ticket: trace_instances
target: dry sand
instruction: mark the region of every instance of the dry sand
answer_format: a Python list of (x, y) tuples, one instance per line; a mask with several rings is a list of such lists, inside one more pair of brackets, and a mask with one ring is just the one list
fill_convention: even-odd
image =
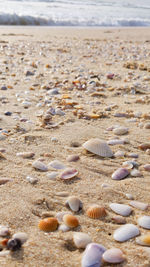
[[(132, 194), (135, 200), (150, 203), (150, 173), (143, 170), (142, 165), (150, 163), (150, 153), (139, 149), (140, 144), (150, 142), (150, 129), (145, 129), (145, 124), (150, 122), (150, 28), (128, 28), (124, 29), (96, 28), (69, 28), (23, 27), (0, 27), (0, 128), (6, 131), (6, 139), (0, 141), (1, 156), (6, 157), (0, 159), (0, 175), (14, 180), (0, 186), (0, 224), (9, 226), (11, 234), (21, 231), (28, 234), (28, 240), (20, 251), (15, 252), (6, 257), (0, 257), (0, 266), (19, 267), (37, 267), (41, 266), (66, 267), (80, 267), (83, 250), (78, 250), (72, 243), (73, 231), (81, 231), (89, 234), (94, 242), (100, 243), (107, 248), (116, 247), (121, 248), (127, 260), (121, 264), (115, 264), (112, 266), (131, 267), (150, 267), (150, 254), (145, 252), (144, 247), (137, 245), (134, 238), (121, 244), (114, 240), (113, 233), (119, 226), (111, 220), (115, 214), (109, 209), (109, 203), (114, 202), (127, 204), (131, 201), (126, 197), (126, 193)], [(83, 211), (76, 214), (81, 227), (65, 233), (58, 231), (46, 234), (38, 229), (39, 220), (45, 213), (54, 216), (60, 211), (67, 211), (65, 205), (66, 197), (58, 196), (58, 192), (66, 192), (66, 196), (77, 195), (83, 203)], [(121, 125), (129, 128), (129, 133), (125, 136), (118, 137), (128, 139), (129, 144), (110, 146), (113, 152), (120, 150), (125, 151), (125, 156), (103, 159), (96, 156), (91, 157), (83, 152), (82, 144), (91, 138), (99, 138), (107, 141), (115, 136), (112, 132), (105, 129), (115, 125)], [(32, 162), (40, 158), (46, 165), (54, 159), (58, 159), (68, 166), (73, 166), (79, 171), (78, 176), (69, 181), (64, 182), (58, 178), (51, 180), (47, 178), (47, 172), (36, 171), (32, 166)], [(132, 152), (136, 153), (140, 156), (137, 160), (142, 176), (136, 177), (130, 176), (123, 180), (115, 181), (111, 179), (112, 173), (121, 166), (124, 161), (133, 160), (127, 156)], [(98, 204), (106, 208), (108, 215), (102, 220), (88, 218), (85, 212), (88, 206), (94, 203)], [(59, 107), (65, 112), (64, 116), (54, 115), (50, 122), (55, 124), (44, 125), (43, 118), (47, 109)], [(150, 215), (150, 210), (142, 211), (134, 208), (132, 215), (126, 218), (126, 222), (137, 224), (137, 218), (142, 215)], [(26, 151), (30, 151), (36, 154), (33, 159), (23, 159), (15, 154)], [(65, 158), (72, 154), (80, 154), (80, 161), (68, 163)], [(127, 62), (131, 63), (138, 62), (138, 69), (128, 69), (123, 65)], [(30, 184), (26, 179), (27, 174), (37, 178), (38, 182), (34, 185)], [(59, 88), (59, 94), (55, 95), (50, 94), (52, 88)], [(125, 113), (125, 117), (114, 117), (115, 113)], [(31, 71), (34, 76), (26, 76), (26, 71)], [(98, 114), (100, 118), (92, 119), (93, 113)], [(113, 80), (106, 76), (110, 73), (114, 74)], [(142, 234), (149, 232), (139, 227)], [(29, 108), (24, 108), (24, 102), (28, 102)], [(11, 116), (4, 115), (7, 111), (12, 112)], [(78, 143), (80, 147), (73, 147), (74, 142)], [(6, 90), (1, 90), (1, 86), (7, 86)], [(105, 262), (104, 266), (111, 266)], [(110, 186), (103, 187), (104, 183)]]

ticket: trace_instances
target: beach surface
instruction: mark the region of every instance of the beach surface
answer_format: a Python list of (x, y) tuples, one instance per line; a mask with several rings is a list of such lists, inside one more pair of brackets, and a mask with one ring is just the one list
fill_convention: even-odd
[[(144, 166), (150, 163), (150, 28), (117, 28), (17, 27), (0, 27), (0, 161), (0, 194), (0, 224), (8, 227), (10, 231), (10, 237), (17, 232), (23, 232), (28, 235), (28, 239), (21, 249), (4, 256), (0, 256), (0, 265), (10, 267), (45, 267), (49, 266), (58, 267), (80, 267), (84, 249), (77, 249), (73, 242), (73, 232), (80, 232), (87, 233), (95, 243), (101, 244), (107, 249), (114, 247), (120, 248), (125, 256), (125, 261), (119, 264), (111, 265), (117, 267), (150, 267), (150, 248), (137, 244), (135, 237), (125, 242), (120, 243), (116, 241), (113, 236), (114, 231), (121, 226), (114, 218), (117, 214), (113, 212), (109, 205), (113, 203), (128, 204), (132, 209), (131, 216), (125, 217), (126, 223), (137, 225), (142, 236), (150, 231), (138, 226), (138, 218), (144, 215), (150, 216), (150, 172)], [(40, 230), (38, 226), (40, 220), (47, 217), (55, 217), (62, 211), (69, 212), (78, 218), (79, 226), (64, 232), (58, 229), (54, 232), (46, 233)], [(85, 152), (82, 145), (92, 138), (98, 138), (107, 142), (111, 140), (123, 140), (118, 144), (109, 146), (114, 154), (113, 158), (104, 158)], [(50, 163), (57, 159), (67, 167), (75, 168), (78, 172), (77, 176), (65, 181), (59, 177), (62, 170), (53, 169)], [(86, 211), (91, 204), (96, 204), (106, 209), (107, 214), (104, 218), (94, 219), (88, 217)], [(75, 213), (66, 207), (65, 203), (69, 196), (76, 196), (81, 200), (83, 207), (80, 211)], [(135, 168), (131, 162), (125, 164), (130, 174), (123, 180), (113, 180), (111, 175), (127, 161), (136, 161)], [(144, 211), (129, 204), (133, 200), (148, 204)], [(48, 168), (43, 171), (38, 170), (32, 165), (36, 161), (41, 162)], [(121, 126), (128, 130), (124, 135), (117, 135), (114, 130)], [(71, 155), (76, 155), (80, 158), (74, 162), (67, 158)], [(50, 176), (53, 171), (57, 172), (56, 177)], [(107, 267), (111, 264), (106, 262), (101, 265)], [(148, 144), (143, 149), (142, 144)], [(28, 156), (24, 152), (31, 152)], [(4, 247), (3, 251), (9, 251)]]

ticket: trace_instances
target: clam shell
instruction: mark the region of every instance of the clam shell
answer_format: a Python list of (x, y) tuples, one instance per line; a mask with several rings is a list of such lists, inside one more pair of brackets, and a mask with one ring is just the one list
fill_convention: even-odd
[(58, 225), (58, 220), (56, 218), (48, 217), (50, 218), (46, 218), (40, 221), (38, 226), (40, 230), (47, 232), (55, 231), (57, 229)]
[(112, 157), (113, 155), (113, 153), (106, 142), (97, 138), (93, 139), (91, 139), (86, 142), (82, 145), (86, 150), (92, 152), (94, 154), (98, 155), (102, 157)]
[(125, 216), (129, 216), (131, 214), (132, 210), (130, 206), (124, 204), (112, 203), (108, 206), (114, 211), (114, 212), (120, 215)]
[(14, 239), (18, 239), (22, 242), (20, 243), (23, 244), (27, 241), (28, 237), (26, 233), (22, 232), (17, 232), (19, 233), (15, 233), (12, 237)]
[(115, 128), (113, 131), (114, 134), (117, 135), (123, 135), (128, 133), (128, 128), (124, 127), (117, 127), (119, 128)]
[(134, 168), (135, 169), (131, 170), (130, 175), (133, 177), (141, 177), (142, 175), (142, 173), (138, 170)]
[(55, 161), (51, 161), (48, 165), (50, 167), (54, 169), (61, 170), (61, 169), (65, 169), (66, 167), (63, 163), (58, 160), (53, 160)]
[(34, 161), (32, 165), (34, 169), (35, 167), (35, 169), (45, 172), (43, 171), (48, 171), (48, 169), (46, 165), (40, 161), (36, 160), (38, 161)]
[(141, 210), (146, 210), (147, 209), (149, 205), (146, 203), (141, 202), (137, 201), (131, 201), (129, 204), (134, 207)]
[(82, 261), (81, 266), (84, 267), (100, 267), (102, 263), (102, 256), (105, 251), (106, 251), (105, 247), (102, 246), (102, 245), (95, 243), (92, 243), (88, 244), (84, 252), (82, 257)]
[(116, 230), (115, 231), (113, 235), (113, 236), (115, 240), (120, 242), (124, 242), (130, 239), (135, 237), (136, 236), (140, 234), (138, 233), (140, 233), (138, 228), (133, 224), (127, 224), (122, 226)]
[(124, 261), (125, 259), (123, 255), (123, 253), (120, 249), (116, 248), (113, 248), (106, 250), (102, 256), (103, 260), (109, 263), (120, 263)]
[(76, 169), (72, 168), (67, 168), (60, 174), (60, 178), (64, 180), (70, 179), (76, 176), (77, 176), (78, 172)]
[(144, 170), (150, 172), (150, 164), (147, 164), (143, 166)]
[(124, 141), (119, 139), (112, 139), (108, 141), (107, 144), (110, 145), (115, 145), (124, 144)]
[(54, 180), (59, 174), (59, 173), (54, 171), (54, 172), (47, 173), (47, 177), (51, 180)]
[(150, 229), (150, 216), (143, 216), (138, 219), (138, 224), (142, 227), (146, 229)]
[(79, 223), (78, 219), (74, 216), (70, 214), (67, 214), (63, 216), (63, 220), (65, 224), (66, 225), (71, 228), (74, 228), (78, 226), (79, 224)]
[(72, 196), (68, 198), (66, 202), (66, 205), (69, 206), (70, 209), (75, 212), (79, 211), (82, 207), (82, 202), (77, 197), (73, 196)]
[(94, 219), (98, 219), (107, 215), (105, 208), (97, 205), (93, 205), (89, 207), (86, 212), (87, 216)]
[(92, 242), (92, 241), (88, 234), (79, 232), (75, 232), (73, 235), (73, 239), (74, 243), (77, 248), (85, 248), (88, 244)]
[(112, 175), (112, 179), (115, 180), (120, 180), (126, 178), (129, 174), (129, 170), (125, 168), (120, 168), (116, 170)]
[(136, 239), (136, 243), (144, 246), (150, 246), (150, 234), (146, 234), (141, 236), (137, 238)]
[(69, 155), (66, 160), (69, 162), (75, 162), (79, 160), (80, 159), (79, 155), (75, 154), (73, 155)]

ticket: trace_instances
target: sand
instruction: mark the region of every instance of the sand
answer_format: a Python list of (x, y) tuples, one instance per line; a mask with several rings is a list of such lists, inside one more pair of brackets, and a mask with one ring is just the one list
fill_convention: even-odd
[[(143, 170), (143, 165), (150, 163), (150, 153), (139, 149), (140, 144), (150, 142), (150, 129), (145, 128), (146, 123), (150, 122), (150, 45), (149, 28), (66, 28), (32, 27), (0, 27), (0, 128), (6, 131), (4, 140), (0, 140), (0, 150), (2, 154), (0, 160), (0, 176), (13, 180), (0, 186), (0, 224), (9, 226), (11, 235), (20, 231), (28, 234), (28, 240), (19, 251), (13, 252), (7, 256), (0, 257), (0, 265), (10, 267), (37, 267), (41, 266), (66, 267), (80, 267), (83, 250), (77, 249), (72, 242), (73, 231), (79, 231), (88, 233), (94, 242), (101, 244), (107, 248), (117, 247), (123, 251), (126, 259), (123, 263), (112, 266), (131, 267), (150, 267), (150, 259), (149, 255), (142, 246), (136, 244), (135, 238), (120, 244), (113, 239), (113, 232), (120, 226), (111, 219), (116, 215), (108, 206), (113, 202), (127, 204), (131, 201), (125, 195), (131, 193), (134, 199), (149, 204), (150, 173)], [(65, 203), (67, 196), (76, 195), (83, 202), (83, 210), (75, 214), (80, 223), (79, 227), (64, 233), (58, 230), (51, 233), (45, 233), (38, 229), (38, 222), (45, 216), (54, 216), (60, 211), (68, 211)], [(99, 138), (107, 141), (114, 138), (113, 130), (108, 132), (108, 128), (115, 125), (126, 126), (129, 130), (129, 134), (117, 138), (125, 138), (125, 144), (121, 145), (110, 146), (114, 153), (121, 149), (124, 153), (123, 157), (102, 158), (85, 154), (83, 150), (82, 144), (91, 138)], [(51, 180), (47, 177), (47, 172), (41, 172), (32, 168), (32, 162), (39, 159), (46, 165), (53, 160), (59, 160), (68, 166), (78, 169), (78, 176), (68, 181), (63, 181), (58, 178)], [(114, 171), (120, 167), (124, 161), (131, 160), (128, 153), (135, 153), (139, 156), (137, 160), (142, 177), (134, 177), (130, 175), (125, 179), (118, 181), (112, 180), (111, 176)], [(97, 204), (106, 208), (108, 215), (103, 219), (92, 219), (87, 217), (86, 210), (91, 204)], [(137, 218), (143, 215), (150, 215), (149, 209), (145, 211), (133, 208), (133, 213), (126, 219), (127, 223), (137, 224)], [(49, 124), (43, 122), (46, 111), (52, 107), (51, 112), (58, 108), (63, 111), (62, 115), (53, 115)], [(26, 159), (16, 156), (17, 152), (31, 151), (36, 154), (32, 159)], [(77, 153), (81, 158), (76, 162), (67, 162), (67, 156)], [(25, 178), (29, 175), (38, 179), (37, 184), (30, 184)], [(59, 94), (51, 95), (50, 91), (55, 88), (59, 89)], [(138, 63), (137, 69), (132, 69), (134, 61)], [(115, 113), (124, 113), (123, 117), (116, 117)], [(141, 234), (149, 232), (139, 227)], [(12, 113), (10, 117), (4, 114), (8, 111)], [(27, 71), (31, 71), (33, 75), (27, 76)], [(1, 86), (6, 86), (6, 90), (1, 90)], [(76, 141), (79, 147), (73, 146)], [(102, 266), (111, 266), (106, 263)]]

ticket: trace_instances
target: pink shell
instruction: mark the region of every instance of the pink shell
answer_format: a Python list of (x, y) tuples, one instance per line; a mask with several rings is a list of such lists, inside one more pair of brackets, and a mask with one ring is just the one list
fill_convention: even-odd
[(78, 171), (76, 169), (72, 168), (67, 168), (60, 174), (60, 178), (64, 180), (70, 179), (74, 177), (78, 174)]

